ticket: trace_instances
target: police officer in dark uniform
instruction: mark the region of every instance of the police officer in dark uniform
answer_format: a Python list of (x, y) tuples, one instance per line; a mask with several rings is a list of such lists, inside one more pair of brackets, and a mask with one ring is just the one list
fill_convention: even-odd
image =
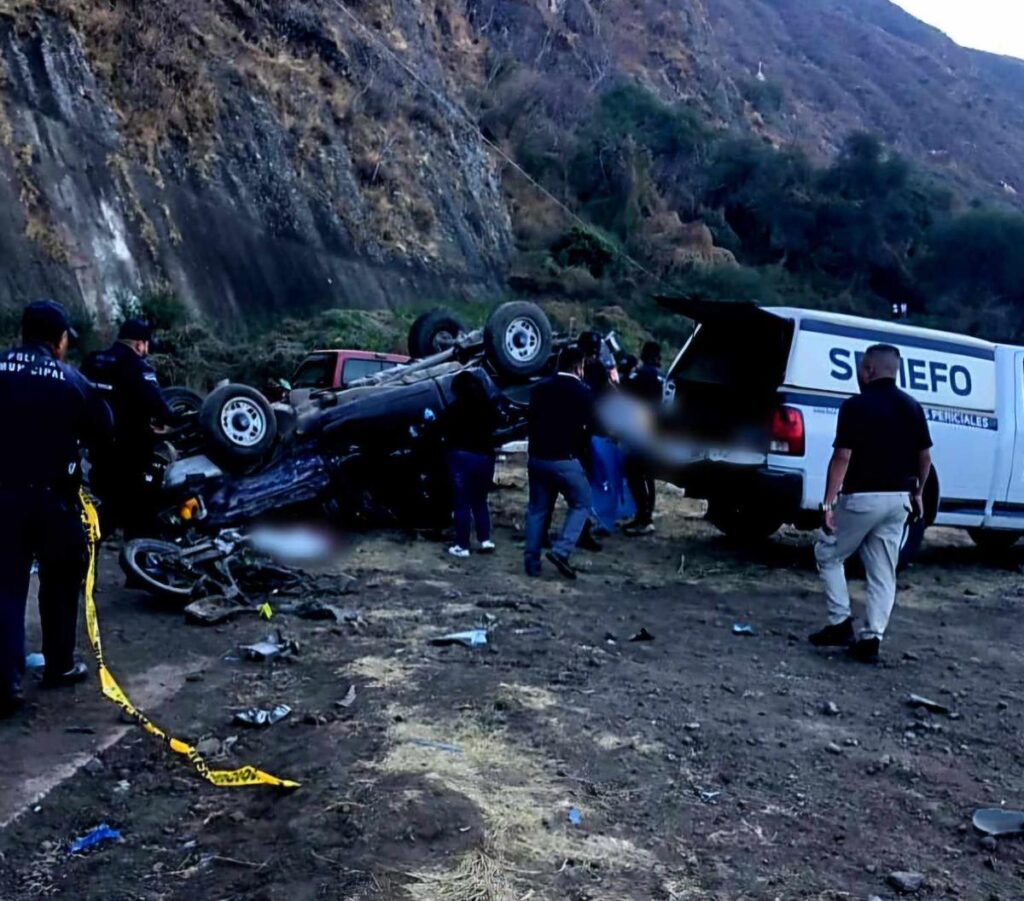
[(12, 714), (21, 704), (21, 682), (25, 662), (24, 620), (32, 562), (36, 559), (39, 569), (39, 603), (45, 662), (44, 686), (55, 687), (80, 681), (87, 676), (85, 665), (74, 661), (80, 591), (87, 565), (87, 545), (78, 498), (81, 448), (101, 455), (109, 438), (110, 413), (86, 378), (63, 361), (72, 331), (64, 306), (52, 300), (30, 304), (23, 313), (21, 346), (0, 354), (0, 415), (6, 428), (0, 446), (0, 687), (0, 717)]
[(114, 449), (105, 466), (93, 467), (91, 484), (103, 502), (102, 512), (103, 530), (107, 535), (120, 526), (126, 538), (135, 537), (144, 529), (149, 506), (147, 502), (154, 489), (149, 471), (157, 439), (153, 426), (170, 426), (176, 418), (164, 399), (155, 371), (146, 358), (149, 353), (153, 329), (142, 319), (128, 319), (120, 328), (117, 340), (110, 348), (90, 354), (81, 370), (103, 393), (113, 413), (115, 434)]
[[(626, 460), (626, 479), (637, 508), (636, 518), (623, 528), (624, 533), (630, 535), (646, 534), (654, 531), (653, 518), (656, 501), (655, 482), (648, 463), (640, 456), (632, 454)], [(662, 404), (665, 378), (661, 371), (661, 349), (659, 343), (651, 341), (644, 344), (641, 352), (640, 365), (631, 372), (624, 385), (624, 390), (634, 397), (654, 407)]]

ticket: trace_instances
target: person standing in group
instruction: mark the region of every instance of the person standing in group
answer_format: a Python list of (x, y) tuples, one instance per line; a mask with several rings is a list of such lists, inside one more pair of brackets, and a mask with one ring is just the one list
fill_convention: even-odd
[(154, 370), (148, 359), (153, 329), (142, 319), (129, 319), (121, 325), (116, 342), (108, 349), (91, 354), (83, 364), (82, 371), (104, 394), (113, 412), (115, 433), (114, 450), (105, 465), (93, 467), (89, 482), (102, 501), (101, 514), (104, 532), (109, 534), (120, 526), (126, 538), (137, 537), (146, 526), (154, 487), (150, 471), (157, 440), (155, 428), (171, 426), (176, 419), (164, 398)]
[(444, 416), (444, 434), (448, 449), (447, 457), (453, 492), (453, 515), (455, 530), (455, 542), (448, 551), (454, 558), (470, 557), (471, 520), (474, 523), (481, 553), (492, 553), (495, 549), (488, 498), (493, 481), (495, 466), (494, 440), (498, 421), (497, 408), (480, 373), (472, 369), (457, 373), (452, 382), (453, 401)]
[[(648, 461), (641, 455), (635, 452), (626, 456), (626, 480), (637, 509), (635, 519), (623, 527), (624, 534), (635, 536), (650, 533), (655, 530), (653, 519), (656, 503), (656, 492), (655, 481)], [(658, 408), (663, 401), (665, 378), (661, 370), (661, 347), (657, 342), (649, 341), (642, 346), (639, 366), (630, 373), (624, 384), (624, 391), (654, 409)]]
[[(814, 646), (846, 646), (852, 658), (869, 663), (878, 662), (880, 643), (886, 630), (895, 601), (897, 563), (908, 516), (924, 516), (923, 491), (931, 470), (931, 441), (925, 412), (914, 399), (896, 387), (901, 364), (899, 349), (888, 345), (873, 345), (863, 355), (857, 372), (862, 393), (846, 400), (840, 408), (833, 455), (830, 462), (823, 505), (823, 533), (815, 548), (817, 565), (825, 586), (830, 624), (809, 637)], [(844, 566), (845, 561), (858, 551), (864, 564), (867, 581), (866, 622), (856, 642)]]
[(79, 597), (87, 566), (87, 543), (78, 496), (81, 480), (80, 450), (86, 446), (99, 462), (110, 438), (110, 413), (91, 384), (77, 371), (63, 362), (72, 330), (65, 307), (53, 300), (31, 303), (22, 314), (22, 345), (0, 354), (0, 412), (6, 427), (6, 440), (0, 443), (0, 506), (4, 510), (0, 532), (0, 716), (8, 716), (22, 705), (21, 684), (25, 661), (25, 611), (33, 560), (38, 561), (40, 614), (45, 665), (43, 686), (56, 687), (81, 681), (88, 675), (84, 664), (75, 662)]
[(548, 515), (555, 498), (561, 493), (569, 507), (561, 533), (546, 556), (566, 578), (576, 579), (576, 571), (569, 560), (591, 512), (592, 495), (584, 464), (593, 432), (593, 396), (583, 381), (584, 357), (578, 348), (566, 348), (559, 357), (559, 372), (531, 390), (528, 419), (529, 459), (529, 503), (526, 516), (526, 535), (524, 563), (527, 576), (539, 576), (541, 569), (540, 557)]

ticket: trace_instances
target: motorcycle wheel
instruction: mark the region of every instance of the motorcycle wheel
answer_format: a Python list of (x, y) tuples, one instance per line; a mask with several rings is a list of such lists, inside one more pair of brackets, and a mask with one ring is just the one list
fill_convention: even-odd
[(184, 559), (182, 549), (174, 543), (145, 538), (128, 541), (122, 547), (119, 561), (122, 569), (128, 578), (145, 587), (151, 594), (164, 599), (181, 601), (190, 599), (199, 575)]

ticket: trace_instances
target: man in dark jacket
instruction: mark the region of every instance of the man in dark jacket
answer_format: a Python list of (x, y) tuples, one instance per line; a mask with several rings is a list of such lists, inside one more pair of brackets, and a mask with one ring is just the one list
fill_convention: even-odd
[(151, 327), (141, 319), (129, 319), (121, 326), (117, 341), (108, 349), (91, 354), (82, 367), (82, 372), (102, 390), (113, 412), (115, 433), (114, 452), (105, 466), (93, 468), (92, 485), (103, 501), (102, 515), (104, 532), (108, 534), (120, 525), (126, 537), (136, 537), (144, 527), (148, 509), (147, 498), (154, 492), (149, 470), (157, 440), (154, 426), (170, 426), (175, 419), (163, 396), (154, 369), (147, 360), (152, 336)]
[[(655, 482), (649, 465), (640, 455), (632, 454), (626, 460), (626, 479), (637, 508), (636, 518), (622, 529), (628, 535), (646, 534), (654, 531), (653, 518), (656, 502)], [(624, 385), (624, 390), (637, 399), (653, 407), (659, 406), (663, 399), (665, 378), (661, 371), (661, 348), (657, 342), (646, 342), (641, 350), (641, 365), (631, 372)]]
[(101, 455), (109, 442), (110, 413), (89, 382), (63, 360), (72, 331), (65, 308), (52, 300), (29, 304), (22, 317), (22, 345), (0, 354), (0, 411), (5, 427), (5, 438), (0, 444), (0, 509), (4, 510), (0, 530), (0, 717), (12, 714), (21, 704), (21, 687), (25, 658), (25, 610), (33, 559), (39, 565), (39, 603), (45, 662), (44, 686), (55, 687), (80, 681), (87, 675), (84, 664), (74, 662), (80, 589), (87, 566), (87, 544), (78, 500), (81, 448)]
[(580, 350), (569, 348), (562, 352), (557, 375), (541, 383), (532, 390), (528, 417), (530, 498), (526, 518), (525, 570), (529, 576), (539, 575), (546, 520), (553, 500), (561, 493), (569, 508), (562, 531), (547, 557), (566, 578), (577, 578), (569, 560), (590, 514), (592, 501), (590, 486), (583, 463), (588, 453), (593, 426), (593, 396), (582, 380), (584, 359)]

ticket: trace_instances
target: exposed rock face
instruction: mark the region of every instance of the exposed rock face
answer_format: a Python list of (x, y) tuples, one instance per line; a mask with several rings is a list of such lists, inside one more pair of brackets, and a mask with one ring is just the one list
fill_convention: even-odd
[[(357, 35), (345, 34), (340, 11), (331, 20), (324, 4), (290, 4), (194, 3), (195, 9), (148, 21), (125, 1), (115, 26), (140, 28), (139, 46), (96, 20), (86, 4), (68, 14), (30, 11), (0, 21), (0, 52), (6, 73), (0, 156), (0, 246), (7, 264), (0, 275), (3, 295), (11, 305), (43, 293), (80, 301), (99, 312), (148, 281), (168, 280), (194, 305), (226, 318), (332, 305), (374, 307), (425, 299), (494, 294), (511, 252), (510, 224), (494, 167), (472, 127), (445, 112)], [(416, 39), (403, 39), (406, 59), (427, 83), (446, 93), (445, 55), (436, 39), (442, 15), (421, 28), (414, 3), (385, 5), (409, 18), (393, 28)], [(131, 66), (155, 66), (151, 72), (125, 71)], [(161, 69), (161, 52), (173, 58)]]
[[(1024, 168), (1024, 64), (962, 49), (882, 0), (350, 0), (0, 0), (0, 253), (0, 299), (9, 307), (47, 293), (105, 312), (123, 292), (166, 279), (193, 305), (227, 320), (329, 306), (381, 307), (416, 300), (492, 297), (503, 285), (513, 253), (513, 230), (497, 162), (460, 110), (486, 87), (500, 60), (515, 59), (574, 108), (623, 77), (636, 77), (668, 100), (686, 100), (720, 127), (748, 129), (772, 142), (797, 141), (825, 159), (853, 129), (868, 129), (956, 181), (968, 197), (987, 194), (1020, 204)], [(685, 242), (681, 254), (703, 260), (713, 253), (698, 240)], [(668, 243), (675, 242), (676, 222), (657, 226)], [(759, 108), (750, 91), (765, 92), (775, 108)]]

